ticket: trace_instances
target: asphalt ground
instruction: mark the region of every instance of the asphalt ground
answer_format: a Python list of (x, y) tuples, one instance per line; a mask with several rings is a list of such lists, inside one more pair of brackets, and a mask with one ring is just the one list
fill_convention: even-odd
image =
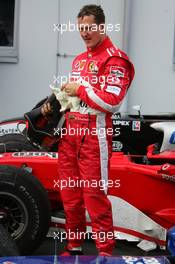
[[(168, 251), (164, 250), (157, 249), (147, 252), (146, 252), (141, 249), (137, 247), (138, 242), (130, 242), (123, 240), (116, 240), (116, 245), (113, 251), (113, 256), (168, 256), (170, 255)], [(58, 239), (55, 245), (55, 239), (51, 237), (47, 237), (38, 248), (35, 252), (32, 253), (32, 255), (54, 255), (55, 251), (59, 256), (59, 253), (63, 251), (66, 244), (65, 240), (62, 244)], [(94, 241), (90, 239), (84, 241), (83, 247), (83, 251), (84, 255), (97, 255), (97, 252)]]

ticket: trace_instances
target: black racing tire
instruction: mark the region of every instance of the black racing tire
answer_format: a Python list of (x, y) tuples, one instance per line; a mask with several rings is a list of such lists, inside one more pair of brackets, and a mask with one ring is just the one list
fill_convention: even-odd
[(28, 255), (38, 247), (42, 241), (46, 236), (48, 232), (50, 221), (51, 216), (51, 212), (50, 205), (47, 192), (43, 187), (37, 178), (30, 173), (21, 168), (10, 166), (2, 165), (0, 168), (0, 214), (3, 221), (4, 227), (7, 228), (13, 239), (16, 241), (20, 254), (24, 255)]
[(0, 257), (9, 256), (19, 256), (19, 253), (17, 248), (16, 243), (12, 238), (11, 236), (6, 229), (1, 223), (0, 226)]
[[(24, 135), (18, 134), (9, 134), (1, 136), (0, 137), (0, 152), (4, 152), (4, 151), (8, 152), (25, 151), (38, 151), (38, 149), (31, 144)], [(5, 144), (5, 147), (2, 145)]]

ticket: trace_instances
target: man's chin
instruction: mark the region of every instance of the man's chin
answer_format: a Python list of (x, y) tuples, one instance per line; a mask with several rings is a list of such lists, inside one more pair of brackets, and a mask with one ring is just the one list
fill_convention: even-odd
[(86, 43), (88, 42), (85, 43), (87, 48), (93, 49), (95, 46), (94, 44), (90, 43)]
[(92, 48), (92, 45), (88, 44), (86, 44), (87, 49), (88, 48)]

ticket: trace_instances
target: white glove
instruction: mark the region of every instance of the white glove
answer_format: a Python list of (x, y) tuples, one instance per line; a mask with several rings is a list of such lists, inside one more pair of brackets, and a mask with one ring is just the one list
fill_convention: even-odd
[(66, 92), (59, 87), (55, 87), (51, 85), (50, 86), (50, 87), (52, 91), (56, 97), (59, 102), (61, 106), (60, 112), (62, 112), (68, 109), (70, 109), (70, 111), (74, 112), (78, 111), (80, 104), (80, 98), (76, 96), (68, 96)]

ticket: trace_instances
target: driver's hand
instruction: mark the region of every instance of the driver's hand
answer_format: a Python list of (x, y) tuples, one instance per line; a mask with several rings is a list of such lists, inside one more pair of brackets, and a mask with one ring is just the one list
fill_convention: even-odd
[(77, 91), (80, 86), (81, 85), (75, 82), (69, 82), (71, 83), (67, 82), (66, 84), (62, 85), (61, 90), (64, 90), (67, 94), (69, 96), (75, 96), (77, 95)]
[(51, 105), (48, 101), (46, 104), (45, 102), (41, 108), (41, 112), (43, 116), (45, 116), (53, 112)]

